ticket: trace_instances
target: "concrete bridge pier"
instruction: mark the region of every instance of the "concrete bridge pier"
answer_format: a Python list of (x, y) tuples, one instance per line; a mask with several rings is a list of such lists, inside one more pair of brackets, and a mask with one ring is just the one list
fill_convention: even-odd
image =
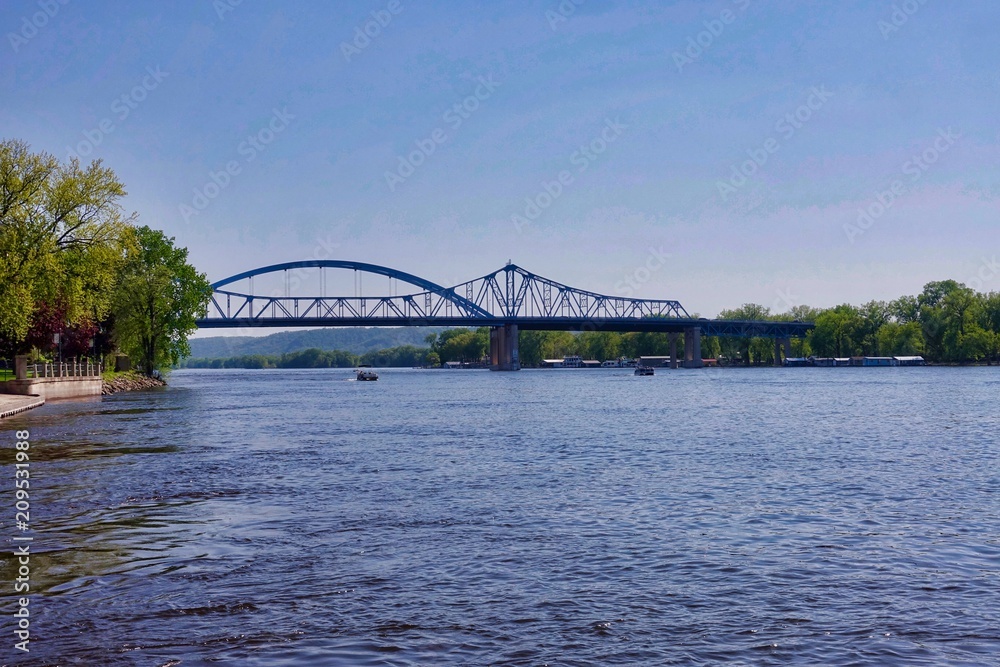
[(518, 327), (516, 324), (508, 324), (498, 327), (490, 327), (490, 369), (494, 371), (520, 371)]
[(684, 331), (685, 355), (684, 368), (701, 368), (703, 365), (701, 351), (701, 331), (700, 327), (687, 327)]
[(782, 351), (784, 351), (784, 358), (787, 358), (791, 356), (791, 342), (790, 338), (775, 338), (774, 359), (774, 366), (778, 367), (782, 366)]
[(668, 334), (668, 338), (670, 347), (670, 369), (677, 369), (679, 366), (677, 350), (678, 352), (678, 340), (679, 334), (675, 332)]

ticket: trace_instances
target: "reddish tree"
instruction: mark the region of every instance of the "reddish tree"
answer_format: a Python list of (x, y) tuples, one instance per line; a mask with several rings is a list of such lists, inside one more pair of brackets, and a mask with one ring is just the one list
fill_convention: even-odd
[(53, 350), (56, 346), (53, 340), (54, 334), (62, 334), (66, 327), (66, 308), (61, 304), (50, 304), (46, 302), (41, 302), (36, 305), (27, 337), (25, 338), (24, 345), (28, 349), (37, 348), (43, 352)]
[(88, 356), (91, 350), (91, 345), (92, 341), (98, 332), (98, 327), (90, 321), (83, 322), (66, 326), (62, 334), (62, 353), (64, 358), (78, 358)]

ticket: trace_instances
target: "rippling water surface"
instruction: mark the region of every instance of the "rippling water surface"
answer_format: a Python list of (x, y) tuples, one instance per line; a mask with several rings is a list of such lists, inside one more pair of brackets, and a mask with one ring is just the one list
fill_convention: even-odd
[[(166, 391), (119, 395), (92, 402), (57, 402), (0, 423), (5, 542), (13, 545), (13, 428), (31, 428), (33, 536), (30, 661), (13, 649), (13, 616), (4, 614), (0, 664), (119, 665), (787, 665), (1000, 665), (1000, 560), (999, 369), (784, 369), (673, 371), (642, 379), (622, 370), (489, 372), (385, 370), (378, 383), (357, 383), (347, 371), (178, 371)], [(15, 579), (11, 549), (4, 549), (2, 581)], [(12, 584), (3, 584), (2, 608), (13, 613)]]

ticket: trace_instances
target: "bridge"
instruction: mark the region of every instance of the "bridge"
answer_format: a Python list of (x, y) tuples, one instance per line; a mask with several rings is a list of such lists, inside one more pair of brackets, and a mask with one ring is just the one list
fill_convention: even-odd
[[(641, 299), (605, 295), (564, 285), (510, 263), (492, 273), (448, 288), (404, 271), (368, 263), (344, 260), (309, 260), (277, 264), (247, 271), (216, 282), (206, 315), (196, 321), (199, 328), (407, 326), (490, 327), (490, 353), (492, 370), (518, 370), (520, 366), (518, 347), (518, 330), (621, 331), (661, 332), (669, 334), (673, 367), (678, 367), (678, 335), (684, 333), (684, 367), (702, 366), (700, 336), (763, 337), (775, 339), (776, 363), (780, 363), (782, 349), (788, 356), (791, 338), (802, 337), (813, 327), (813, 323), (772, 321), (718, 320), (691, 317), (678, 301)], [(351, 296), (326, 296), (326, 268), (355, 271), (355, 294)], [(388, 296), (364, 296), (360, 287), (366, 273), (389, 278)], [(284, 288), (265, 294), (254, 294), (254, 278), (275, 273), (283, 278)], [(319, 270), (319, 295), (293, 295), (307, 272)], [(243, 281), (249, 282), (245, 291), (230, 286)], [(400, 283), (416, 288), (399, 295)]]

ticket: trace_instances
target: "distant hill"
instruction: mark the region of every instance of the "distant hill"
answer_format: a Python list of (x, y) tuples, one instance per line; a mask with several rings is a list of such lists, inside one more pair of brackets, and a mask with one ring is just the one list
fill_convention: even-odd
[(282, 332), (262, 337), (237, 336), (229, 337), (223, 336), (203, 338), (190, 340), (191, 358), (224, 358), (252, 354), (280, 354), (312, 348), (327, 350), (341, 350), (360, 355), (368, 352), (406, 345), (426, 347), (425, 336), (443, 331), (444, 327), (400, 327), (396, 328), (336, 328)]

